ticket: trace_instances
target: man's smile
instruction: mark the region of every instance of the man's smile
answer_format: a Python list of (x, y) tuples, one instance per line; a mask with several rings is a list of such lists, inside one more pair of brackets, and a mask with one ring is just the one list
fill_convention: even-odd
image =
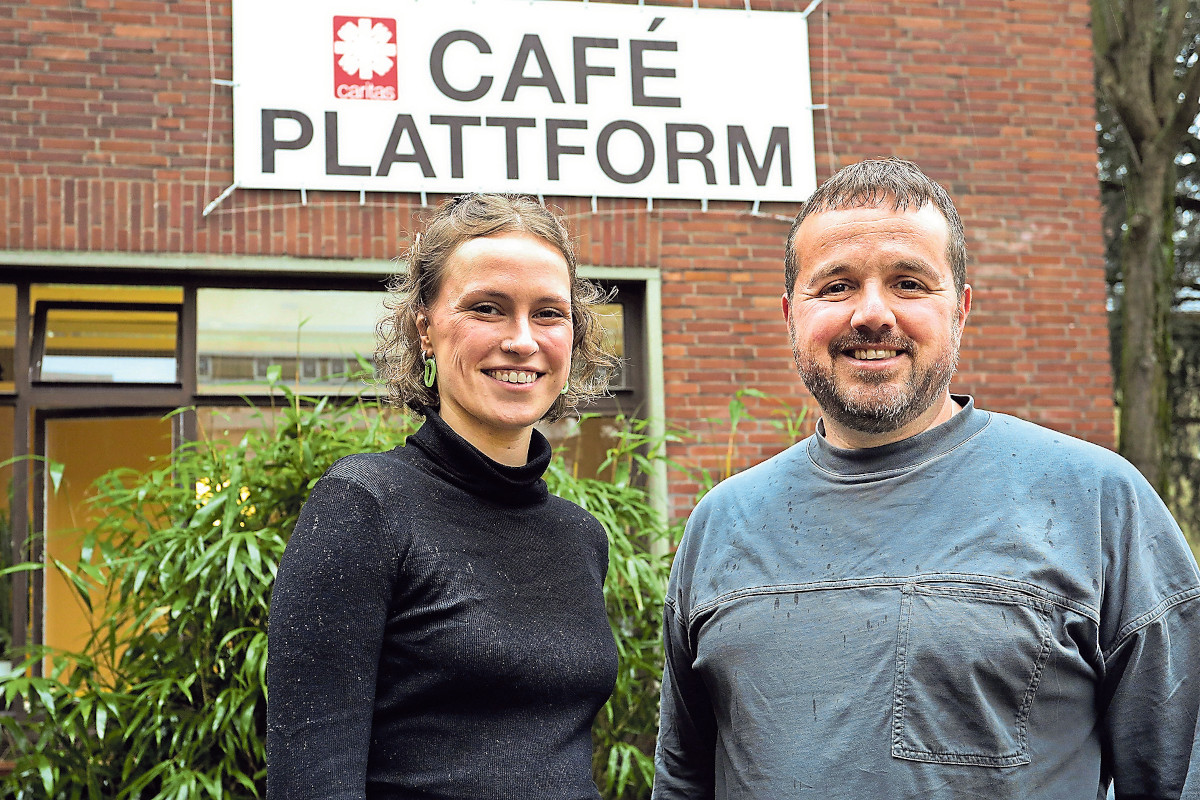
[(877, 349), (854, 349), (851, 353), (854, 358), (860, 360), (877, 360), (890, 358), (896, 356), (900, 351), (893, 349)]

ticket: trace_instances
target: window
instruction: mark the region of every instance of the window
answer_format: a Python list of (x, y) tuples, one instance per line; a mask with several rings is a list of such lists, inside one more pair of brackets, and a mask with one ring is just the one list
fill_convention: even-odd
[(197, 292), (197, 390), (203, 394), (247, 394), (263, 392), (272, 368), (278, 368), (280, 381), (289, 386), (297, 385), (304, 392), (358, 391), (364, 388), (363, 363), (369, 363), (375, 347), (375, 325), (384, 312), (382, 292), (199, 288)]
[(553, 423), (539, 423), (539, 428), (579, 475), (590, 477), (607, 477), (599, 472), (599, 466), (606, 458), (608, 449), (615, 444), (625, 421), (618, 418), (645, 417), (652, 415), (649, 399), (647, 359), (643, 344), (646, 340), (644, 326), (646, 315), (646, 282), (634, 280), (598, 281), (605, 289), (617, 290), (610, 302), (597, 308), (605, 333), (607, 348), (620, 359), (620, 363), (609, 379), (609, 395), (579, 408), (579, 418), (566, 418)]
[(42, 300), (35, 304), (33, 377), (35, 381), (66, 383), (117, 383), (172, 384), (179, 382), (178, 357), (180, 315), (178, 306), (162, 304), (141, 304), (52, 301)]

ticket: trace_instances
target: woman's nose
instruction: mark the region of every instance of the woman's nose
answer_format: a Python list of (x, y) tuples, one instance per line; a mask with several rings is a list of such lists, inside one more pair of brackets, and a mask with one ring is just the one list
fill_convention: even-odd
[(509, 338), (502, 345), (503, 350), (521, 356), (529, 356), (539, 351), (539, 347), (532, 333), (530, 325), (524, 321), (518, 321), (510, 332)]

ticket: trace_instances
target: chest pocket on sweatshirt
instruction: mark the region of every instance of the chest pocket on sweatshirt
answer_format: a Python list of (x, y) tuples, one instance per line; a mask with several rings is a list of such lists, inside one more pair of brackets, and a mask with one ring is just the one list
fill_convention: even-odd
[(892, 719), (892, 755), (897, 758), (926, 762), (993, 767), (1009, 767), (1030, 763), (1026, 724), (1050, 649), (1049, 603), (1002, 589), (982, 589), (914, 584), (903, 587), (897, 649), (897, 660)]

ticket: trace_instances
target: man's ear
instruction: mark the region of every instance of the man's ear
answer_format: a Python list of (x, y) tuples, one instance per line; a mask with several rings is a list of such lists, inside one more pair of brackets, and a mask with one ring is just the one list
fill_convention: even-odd
[(958, 315), (958, 321), (960, 330), (965, 327), (965, 323), (971, 309), (972, 301), (972, 288), (969, 283), (964, 286), (962, 297), (959, 302)]
[(788, 294), (785, 292), (781, 297), (782, 312), (785, 323), (790, 326), (790, 306)]

